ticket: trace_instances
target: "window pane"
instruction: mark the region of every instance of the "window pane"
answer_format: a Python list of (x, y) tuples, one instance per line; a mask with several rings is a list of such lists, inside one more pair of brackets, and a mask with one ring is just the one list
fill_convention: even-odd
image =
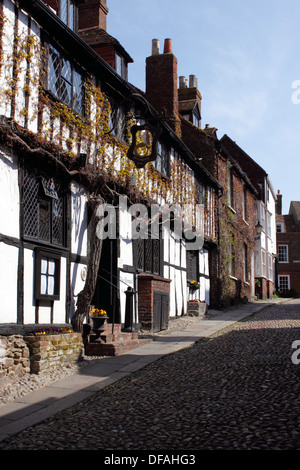
[(67, 24), (68, 16), (68, 0), (60, 0), (60, 6), (61, 4), (60, 13), (60, 17), (62, 21), (66, 24)]
[(53, 259), (49, 259), (48, 262), (48, 274), (52, 276), (55, 274), (55, 261)]
[(56, 201), (56, 200), (52, 202), (53, 206), (52, 213), (52, 243), (60, 245), (63, 245), (64, 237), (63, 224), (64, 220), (63, 215), (63, 203), (61, 199)]
[(53, 276), (48, 276), (48, 283), (47, 294), (50, 295), (54, 295), (54, 291), (55, 281)]
[(46, 200), (40, 200), (39, 209), (39, 238), (46, 241), (50, 241), (50, 201)]
[(48, 267), (47, 259), (43, 258), (45, 259), (41, 259), (41, 274), (47, 274), (47, 265)]
[(67, 60), (63, 59), (61, 60), (62, 64), (61, 76), (62, 78), (61, 83), (60, 96), (59, 96), (62, 101), (69, 106), (73, 105), (72, 104), (72, 70), (70, 62)]
[(24, 177), (23, 194), (24, 220), (24, 235), (30, 237), (34, 238), (38, 238), (38, 206), (39, 188), (39, 184), (37, 180), (26, 172)]
[(73, 75), (73, 109), (80, 114), (82, 114), (83, 93), (83, 89), (82, 78), (81, 74), (74, 70)]
[(74, 30), (74, 6), (72, 2), (70, 0), (69, 6), (68, 21), (68, 25), (70, 28), (70, 29)]
[(47, 293), (47, 275), (41, 275), (41, 282), (40, 293), (44, 295), (48, 294)]
[(59, 97), (60, 83), (60, 57), (58, 52), (53, 46), (49, 45), (49, 58), (48, 81), (48, 85), (49, 89), (55, 96)]

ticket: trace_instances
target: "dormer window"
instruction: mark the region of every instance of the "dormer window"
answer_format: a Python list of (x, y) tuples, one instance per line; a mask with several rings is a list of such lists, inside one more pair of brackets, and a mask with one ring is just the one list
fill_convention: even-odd
[(61, 19), (67, 26), (74, 31), (75, 29), (76, 12), (76, 8), (75, 3), (71, 0), (60, 0), (59, 5), (59, 16)]
[(192, 117), (192, 121), (195, 126), (200, 127), (200, 118), (201, 120), (200, 113), (198, 107), (195, 107), (193, 110)]
[(127, 71), (127, 64), (123, 56), (116, 52), (115, 55), (115, 69), (118, 74), (124, 79), (127, 80), (128, 76)]
[(77, 5), (75, 0), (44, 0), (44, 3), (48, 5), (71, 30), (75, 31), (77, 22)]

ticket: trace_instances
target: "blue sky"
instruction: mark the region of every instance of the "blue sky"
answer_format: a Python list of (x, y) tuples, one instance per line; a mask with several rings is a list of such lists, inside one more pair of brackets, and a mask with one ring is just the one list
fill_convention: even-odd
[(109, 11), (107, 22), (107, 32), (117, 38), (134, 60), (129, 67), (129, 82), (145, 91), (145, 58), (151, 54), (152, 39), (159, 39), (162, 50), (165, 37), (172, 39), (174, 55), (178, 58), (178, 76), (197, 75), (198, 87), (202, 95), (202, 127), (208, 124), (217, 128), (219, 139), (226, 133), (268, 173), (275, 192), (279, 189), (283, 196), (283, 212), (288, 213), (290, 200), (300, 200), (299, 178), (300, 169), (300, 0), (215, 0), (211, 2), (203, 0), (107, 0)]

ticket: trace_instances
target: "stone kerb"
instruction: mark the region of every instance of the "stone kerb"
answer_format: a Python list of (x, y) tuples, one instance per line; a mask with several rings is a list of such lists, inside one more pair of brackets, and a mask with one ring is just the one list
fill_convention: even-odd
[(82, 335), (79, 333), (68, 333), (64, 334), (31, 336), (24, 337), (30, 351), (30, 367), (31, 373), (37, 374), (51, 368), (58, 368), (70, 363), (76, 363), (82, 357), (84, 349), (82, 339)]

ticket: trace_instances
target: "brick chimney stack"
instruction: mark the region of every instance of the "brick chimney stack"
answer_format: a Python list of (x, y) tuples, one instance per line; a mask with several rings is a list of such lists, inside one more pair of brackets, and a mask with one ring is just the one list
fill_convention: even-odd
[(83, 30), (97, 27), (107, 30), (107, 19), (108, 9), (106, 0), (85, 0), (85, 2), (78, 5), (78, 29)]
[(280, 194), (280, 190), (279, 189), (277, 193), (276, 204), (276, 214), (278, 215), (282, 215), (282, 194)]
[(163, 114), (165, 119), (178, 136), (181, 137), (181, 126), (178, 109), (177, 58), (173, 55), (172, 46), (172, 39), (166, 38), (164, 44), (164, 50), (163, 54), (160, 54), (159, 46), (159, 40), (155, 38), (152, 42), (152, 55), (146, 59), (146, 97), (159, 114)]

